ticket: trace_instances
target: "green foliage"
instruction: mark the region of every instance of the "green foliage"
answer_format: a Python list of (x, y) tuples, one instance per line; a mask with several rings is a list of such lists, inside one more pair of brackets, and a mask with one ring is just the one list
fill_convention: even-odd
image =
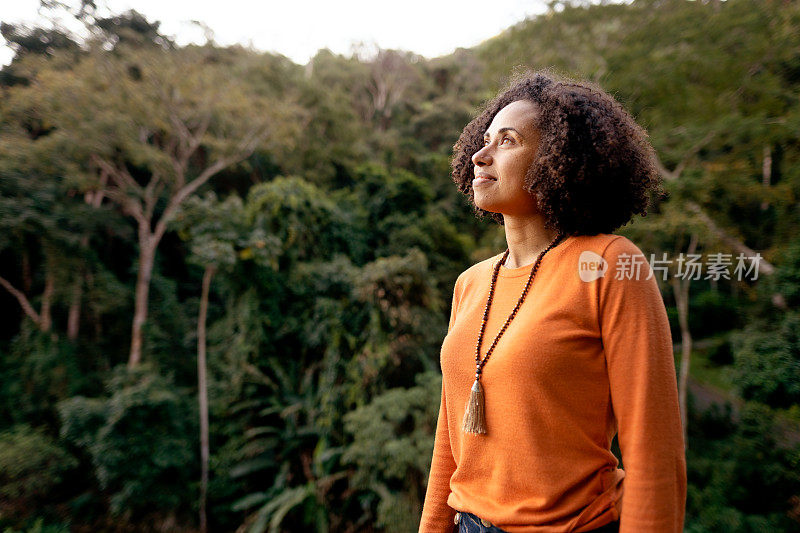
[(103, 41), (107, 46), (115, 48), (121, 45), (128, 45), (136, 48), (157, 46), (166, 49), (172, 48), (173, 43), (159, 32), (160, 23), (147, 21), (146, 17), (134, 10), (130, 10), (122, 14), (103, 18), (96, 18), (94, 24), (102, 33)]
[(710, 348), (708, 354), (708, 358), (711, 363), (717, 366), (723, 366), (733, 364), (733, 356), (731, 343), (726, 337), (719, 342), (713, 344)]
[(105, 398), (74, 397), (59, 403), (62, 437), (83, 450), (90, 458), (100, 487), (110, 495), (110, 511), (117, 516), (130, 520), (136, 512), (178, 509), (190, 502), (192, 482), (197, 467), (194, 449), (195, 420), (193, 404), (189, 403), (190, 396), (175, 388), (170, 379), (163, 377), (145, 364), (134, 370), (121, 367), (116, 368), (106, 385), (109, 396)]
[(30, 28), (20, 25), (3, 22), (0, 26), (0, 33), (18, 57), (27, 54), (51, 54), (56, 50), (63, 49), (77, 51), (79, 46), (67, 33), (58, 28), (48, 29), (36, 27)]
[(177, 365), (181, 354), (191, 353), (193, 346), (189, 335), (178, 337), (174, 336), (175, 331), (191, 331), (195, 323), (195, 314), (179, 299), (178, 282), (173, 276), (167, 276), (162, 268), (154, 272), (151, 279), (150, 294), (150, 304), (153, 308), (144, 329), (147, 349), (146, 356), (155, 358), (156, 364)]
[[(269, 526), (269, 531), (277, 531), (287, 514), (295, 510), (294, 523), (301, 524), (304, 530), (327, 531), (325, 512), (320, 497), (328, 485), (340, 475), (330, 475), (325, 464), (326, 447), (321, 437), (330, 430), (315, 423), (319, 410), (317, 405), (319, 390), (314, 385), (315, 368), (311, 368), (298, 375), (300, 369), (296, 366), (285, 372), (276, 364), (272, 377), (273, 391), (265, 401), (257, 401), (257, 408), (263, 424), (250, 428), (245, 435), (247, 441), (241, 449), (239, 462), (230, 470), (229, 475), (235, 478), (273, 479), (272, 487), (249, 494), (232, 502), (232, 511), (252, 511), (248, 520), (248, 531), (262, 533)], [(294, 509), (303, 503), (303, 509)], [(299, 458), (302, 466), (295, 462)]]
[(794, 404), (800, 404), (800, 314), (795, 312), (786, 314), (781, 323), (774, 327), (770, 327), (762, 323), (755, 322), (734, 337), (734, 354), (737, 385), (743, 397), (764, 403), (774, 407), (788, 407)]
[(281, 245), (281, 271), (298, 261), (307, 260), (314, 257), (328, 257), (337, 252), (347, 252), (350, 246), (349, 242), (351, 221), (348, 214), (339, 208), (322, 190), (300, 178), (277, 178), (272, 181), (256, 185), (250, 189), (244, 209), (244, 219), (247, 225), (259, 228), (266, 234), (278, 240)]
[(3, 529), (3, 533), (69, 533), (70, 529), (67, 525), (53, 524), (46, 524), (43, 518), (38, 518), (33, 521), (32, 525), (26, 528), (19, 530), (9, 527)]
[[(16, 67), (38, 82), (36, 88), (20, 86), (10, 90), (2, 108), (10, 141), (20, 150), (19, 157), (41, 168), (59, 168), (81, 186), (87, 188), (93, 185), (91, 166), (99, 156), (113, 162), (125, 162), (133, 176), (155, 175), (161, 177), (168, 190), (182, 186), (180, 172), (198, 173), (203, 169), (191, 166), (195, 161), (173, 164), (170, 160), (172, 144), (180, 142), (189, 143), (184, 126), (195, 127), (206, 121), (202, 143), (205, 155), (213, 160), (229, 156), (242, 148), (238, 146), (248, 134), (262, 129), (273, 119), (293, 109), (289, 104), (276, 109), (277, 102), (262, 98), (245, 85), (232, 82), (225, 71), (247, 54), (224, 54), (209, 48), (188, 47), (165, 54), (163, 50), (119, 45), (113, 55), (94, 48), (69, 69), (58, 69), (40, 58), (27, 58)], [(121, 192), (144, 194), (129, 182), (121, 186)], [(25, 134), (34, 127), (37, 135), (34, 142)], [(254, 121), (251, 111), (254, 106), (259, 106), (258, 120)], [(284, 132), (273, 127), (271, 133), (277, 136)]]
[(690, 331), (698, 337), (706, 337), (721, 332), (728, 331), (742, 326), (742, 319), (738, 307), (741, 303), (720, 290), (711, 289), (691, 295), (689, 310)]
[(487, 40), (476, 48), (475, 52), (482, 61), (483, 73), (497, 85), (510, 74), (509, 68), (518, 65), (533, 67), (554, 67), (570, 73), (577, 73), (595, 80), (608, 72), (608, 60), (605, 56), (612, 50), (616, 49), (620, 40), (626, 31), (630, 31), (625, 24), (640, 6), (602, 5), (583, 5), (566, 2), (566, 6), (559, 14), (552, 11), (544, 15), (513, 26), (495, 38)]
[[(272, 317), (265, 329), (263, 318), (249, 313), (260, 302), (251, 294), (246, 308), (240, 307), (225, 321), (252, 328), (256, 335), (234, 335), (239, 341), (225, 345), (225, 357), (235, 357), (244, 362), (245, 373), (238, 373), (234, 383), (242, 383), (245, 397), (230, 408), (256, 413), (239, 466), (233, 469), (237, 478), (275, 479), (274, 484), (268, 491), (251, 492), (241, 504), (253, 509), (254, 525), (263, 524), (286, 511), (285, 519), (305, 528), (320, 528), (325, 511), (323, 496), (332, 482), (347, 473), (338, 463), (336, 443), (341, 442), (342, 413), (365, 403), (401, 370), (407, 380), (431, 350), (430, 337), (437, 336), (436, 342), (445, 328), (443, 319), (431, 315), (435, 297), (426, 278), (427, 262), (424, 255), (414, 248), (404, 256), (381, 257), (360, 267), (338, 253), (328, 260), (324, 249), (316, 251), (314, 261), (297, 261), (292, 268), (284, 290), (264, 293), (286, 311)], [(264, 345), (267, 356), (259, 357), (253, 341), (264, 342), (274, 334), (281, 340)], [(298, 478), (314, 485), (314, 498), (298, 496), (309, 490), (307, 485), (298, 484)], [(227, 379), (212, 387), (213, 392), (229, 389)], [(432, 322), (441, 324), (438, 334), (430, 335)], [(215, 328), (212, 337), (231, 330)], [(350, 508), (355, 502), (343, 501), (340, 508)], [(235, 396), (225, 391), (226, 402), (234, 401)], [(277, 501), (286, 502), (289, 507), (279, 508)]]
[(433, 195), (430, 184), (424, 180), (404, 170), (396, 170), (391, 172), (381, 166), (370, 165), (359, 168), (357, 190), (366, 202), (365, 207), (368, 213), (370, 222), (378, 222), (384, 219), (389, 214), (404, 214), (408, 215), (419, 214), (431, 200)]
[(353, 177), (353, 167), (369, 155), (359, 117), (351, 104), (351, 82), (335, 79), (348, 75), (345, 69), (348, 61), (340, 57), (341, 63), (326, 50), (322, 50), (309, 62), (310, 76), (305, 77), (299, 85), (299, 98), (304, 111), (306, 123), (301, 141), (297, 143), (296, 149), (282, 155), (281, 161), (285, 174), (301, 176), (317, 186), (330, 185), (336, 188), (351, 186)]
[(203, 266), (214, 265), (217, 269), (233, 267), (238, 260), (250, 260), (259, 265), (277, 267), (277, 256), (281, 246), (281, 242), (278, 236), (268, 233), (265, 227), (245, 218), (245, 208), (241, 199), (236, 195), (232, 195), (220, 202), (212, 191), (203, 198), (195, 197), (188, 199), (176, 216), (172, 224), (178, 231), (181, 238), (190, 242), (191, 249), (190, 262)]
[[(258, 504), (262, 505), (247, 528), (247, 533), (263, 533), (267, 530), (271, 533), (278, 533), (283, 519), (291, 509), (301, 504), (307, 499), (314, 497), (314, 484), (284, 490), (274, 497), (269, 497), (263, 493), (251, 495), (234, 504), (233, 509), (239, 511), (249, 509)], [(317, 529), (317, 531), (324, 531), (324, 529)]]
[(53, 424), (57, 418), (54, 406), (57, 402), (79, 393), (88, 385), (87, 377), (83, 375), (79, 359), (80, 355), (73, 345), (38, 330), (29, 322), (25, 322), (17, 336), (11, 342), (7, 352), (0, 360), (0, 373), (13, 379), (4, 379), (0, 385), (0, 402), (8, 407), (2, 410), (0, 417), (0, 427), (34, 421), (40, 424)]
[(355, 487), (373, 489), (380, 497), (376, 525), (383, 527), (403, 528), (402, 524), (407, 524), (407, 531), (414, 531), (419, 526), (408, 517), (421, 515), (420, 499), (424, 492), (424, 481), (429, 471), (441, 388), (441, 375), (437, 372), (427, 372), (416, 375), (416, 386), (406, 389), (391, 389), (374, 398), (370, 403), (347, 414), (344, 418), (346, 431), (353, 436), (353, 441), (345, 450), (341, 460), (355, 465), (357, 469), (352, 481)]
[(754, 533), (766, 531), (792, 531), (796, 526), (786, 512), (788, 502), (800, 489), (800, 445), (790, 449), (777, 446), (774, 439), (775, 429), (775, 416), (768, 407), (756, 404), (747, 404), (738, 415), (738, 420), (731, 419), (731, 412), (710, 411), (703, 414), (695, 413), (689, 424), (689, 447), (687, 452), (688, 486), (687, 510), (685, 531), (696, 533), (723, 531)]
[(783, 296), (787, 305), (791, 308), (796, 308), (800, 307), (800, 239), (796, 239), (787, 245), (783, 252), (781, 260), (774, 278), (768, 286)]
[[(79, 465), (77, 460), (61, 447), (41, 429), (33, 428), (25, 424), (20, 424), (0, 433), (0, 498), (5, 502), (13, 501), (17, 503), (24, 502), (31, 506), (51, 489), (61, 483), (70, 472)], [(5, 506), (0, 503), (0, 509)]]

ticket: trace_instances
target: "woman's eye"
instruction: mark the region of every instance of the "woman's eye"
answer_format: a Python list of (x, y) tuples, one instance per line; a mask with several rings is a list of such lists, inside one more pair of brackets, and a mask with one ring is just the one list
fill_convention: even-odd
[[(499, 141), (498, 145), (509, 144), (513, 142), (513, 141), (514, 140), (509, 137), (504, 137)], [(488, 146), (486, 145), (490, 144), (490, 140), (487, 138), (483, 140), (483, 146)]]

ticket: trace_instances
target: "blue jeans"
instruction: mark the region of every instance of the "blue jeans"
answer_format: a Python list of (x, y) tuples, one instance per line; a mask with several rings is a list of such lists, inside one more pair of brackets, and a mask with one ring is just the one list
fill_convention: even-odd
[[(458, 525), (454, 527), (453, 533), (506, 533), (505, 531), (493, 525), (487, 526), (483, 524), (481, 518), (471, 513), (461, 511), (457, 513), (458, 520)], [(596, 529), (590, 531), (592, 533), (617, 533), (619, 530), (619, 521), (615, 521)]]
[(453, 533), (506, 533), (505, 531), (493, 525), (489, 526), (483, 525), (479, 517), (471, 513), (461, 511), (456, 514), (459, 521)]

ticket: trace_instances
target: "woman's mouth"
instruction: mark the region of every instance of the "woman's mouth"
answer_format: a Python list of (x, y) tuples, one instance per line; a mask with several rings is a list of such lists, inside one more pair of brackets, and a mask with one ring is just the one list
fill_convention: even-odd
[(497, 181), (494, 177), (483, 174), (478, 174), (472, 181), (472, 187), (487, 185)]

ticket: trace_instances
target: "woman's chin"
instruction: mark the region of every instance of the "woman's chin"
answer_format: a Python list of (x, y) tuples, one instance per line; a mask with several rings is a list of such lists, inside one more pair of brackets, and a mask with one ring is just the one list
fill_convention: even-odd
[(482, 210), (493, 213), (502, 213), (502, 207), (493, 202), (489, 201), (476, 195), (474, 200), (475, 206)]
[(492, 213), (500, 213), (500, 211), (493, 207), (494, 206), (484, 204), (480, 204), (476, 202), (475, 205), (480, 209), (487, 212)]

